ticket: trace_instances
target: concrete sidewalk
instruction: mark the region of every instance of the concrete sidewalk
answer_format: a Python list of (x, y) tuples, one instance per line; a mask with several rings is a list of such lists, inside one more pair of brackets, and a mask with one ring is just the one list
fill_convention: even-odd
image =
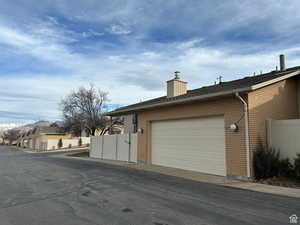
[[(229, 179), (225, 177), (210, 175), (197, 172), (182, 170), (181, 169), (169, 168), (158, 166), (138, 164), (119, 161), (98, 159), (85, 157), (72, 157), (73, 159), (92, 161), (112, 165), (120, 167), (125, 167), (140, 170), (172, 176), (180, 177), (180, 178), (192, 180), (200, 182), (211, 183), (225, 186), (235, 188), (243, 189), (265, 193), (291, 197), (300, 198), (300, 189), (268, 185), (256, 183), (237, 180)], [(67, 157), (65, 156), (56, 156), (59, 157)]]
[(238, 183), (228, 183), (223, 185), (227, 186), (237, 188), (250, 190), (255, 191), (272, 194), (278, 195), (291, 197), (300, 198), (300, 189), (296, 188), (290, 188), (277, 186), (271, 185), (262, 184), (250, 182), (242, 182)]
[(27, 153), (53, 153), (57, 152), (58, 153), (65, 152), (69, 152), (81, 150), (87, 150), (90, 148), (86, 147), (80, 147), (78, 148), (73, 148), (61, 149), (55, 150), (39, 151), (29, 150), (22, 148), (17, 148), (20, 150)]

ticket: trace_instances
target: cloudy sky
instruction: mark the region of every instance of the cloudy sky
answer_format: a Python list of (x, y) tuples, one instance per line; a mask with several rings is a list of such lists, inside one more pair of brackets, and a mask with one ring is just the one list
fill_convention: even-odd
[(300, 45), (299, 41), (300, 27), (299, 0), (254, 0), (250, 1), (236, 0), (227, 1), (215, 0), (78, 0), (71, 1), (63, 0), (0, 0), (0, 123), (17, 123), (33, 121), (38, 119), (53, 120), (61, 119), (58, 104), (63, 96), (80, 86), (86, 86), (91, 82), (101, 89), (108, 92), (111, 106), (130, 104), (165, 94), (165, 81), (173, 77), (173, 72), (179, 69), (183, 80), (189, 82), (189, 89), (212, 84), (220, 74), (225, 81), (251, 75), (255, 72), (274, 70), (278, 62), (278, 54), (285, 53), (288, 66), (300, 65)]

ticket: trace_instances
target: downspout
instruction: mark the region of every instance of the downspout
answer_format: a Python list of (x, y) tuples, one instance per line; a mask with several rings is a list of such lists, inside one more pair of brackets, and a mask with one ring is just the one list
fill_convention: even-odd
[(236, 97), (242, 102), (244, 106), (244, 110), (245, 126), (245, 133), (246, 139), (245, 137), (246, 150), (247, 168), (247, 176), (249, 179), (251, 175), (250, 172), (250, 148), (249, 141), (249, 130), (248, 113), (248, 106), (246, 101), (240, 96), (238, 92), (234, 94), (236, 95)]

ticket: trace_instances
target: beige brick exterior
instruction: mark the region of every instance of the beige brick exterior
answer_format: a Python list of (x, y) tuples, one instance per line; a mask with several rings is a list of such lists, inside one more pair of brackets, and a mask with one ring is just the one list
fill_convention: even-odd
[(249, 120), (250, 144), (251, 152), (255, 151), (259, 144), (266, 145), (267, 130), (266, 129), (266, 120), (271, 119), (275, 120), (286, 119), (295, 119), (299, 118), (298, 95), (298, 87), (296, 78), (292, 78), (265, 87), (254, 91), (248, 94), (249, 116)]
[[(168, 120), (190, 118), (197, 118), (224, 115), (225, 128), (225, 148), (227, 175), (247, 176), (247, 165), (245, 141), (245, 124), (243, 108), (243, 104), (233, 95), (229, 97), (206, 101), (189, 103), (144, 110), (138, 112), (138, 127), (143, 128), (144, 132), (138, 134), (138, 161), (142, 161), (151, 165), (151, 121)], [(284, 80), (242, 95), (242, 98), (248, 103), (249, 117), (250, 158), (251, 175), (253, 175), (252, 166), (252, 156), (260, 142), (266, 146), (266, 120), (271, 119), (295, 119), (299, 118), (300, 112), (300, 84), (299, 78), (296, 77)], [(229, 129), (229, 125), (239, 121), (239, 132), (234, 132)]]
[(243, 115), (243, 106), (239, 100), (233, 96), (231, 97), (203, 102), (199, 102), (167, 107), (163, 107), (138, 113), (138, 121), (139, 127), (144, 129), (144, 134), (138, 133), (138, 160), (151, 164), (151, 121), (190, 118), (206, 117), (223, 115), (225, 123), (225, 142), (226, 150), (225, 148), (227, 171), (227, 175), (233, 175), (246, 176), (246, 156), (245, 143), (244, 120), (243, 118), (239, 124), (240, 128), (240, 132), (234, 132), (229, 129), (229, 125), (239, 120)]
[(187, 92), (187, 82), (184, 82), (180, 80), (172, 79), (174, 80), (171, 80), (167, 81), (167, 95), (168, 99), (170, 97), (180, 96), (178, 95), (186, 94)]

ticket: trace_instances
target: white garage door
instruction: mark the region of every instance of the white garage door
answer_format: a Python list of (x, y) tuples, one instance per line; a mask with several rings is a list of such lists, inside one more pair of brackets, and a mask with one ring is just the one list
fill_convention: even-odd
[(224, 117), (212, 117), (210, 118), (173, 120), (152, 122), (152, 164), (183, 169), (224, 176), (226, 175), (225, 154), (225, 142), (224, 121)]

